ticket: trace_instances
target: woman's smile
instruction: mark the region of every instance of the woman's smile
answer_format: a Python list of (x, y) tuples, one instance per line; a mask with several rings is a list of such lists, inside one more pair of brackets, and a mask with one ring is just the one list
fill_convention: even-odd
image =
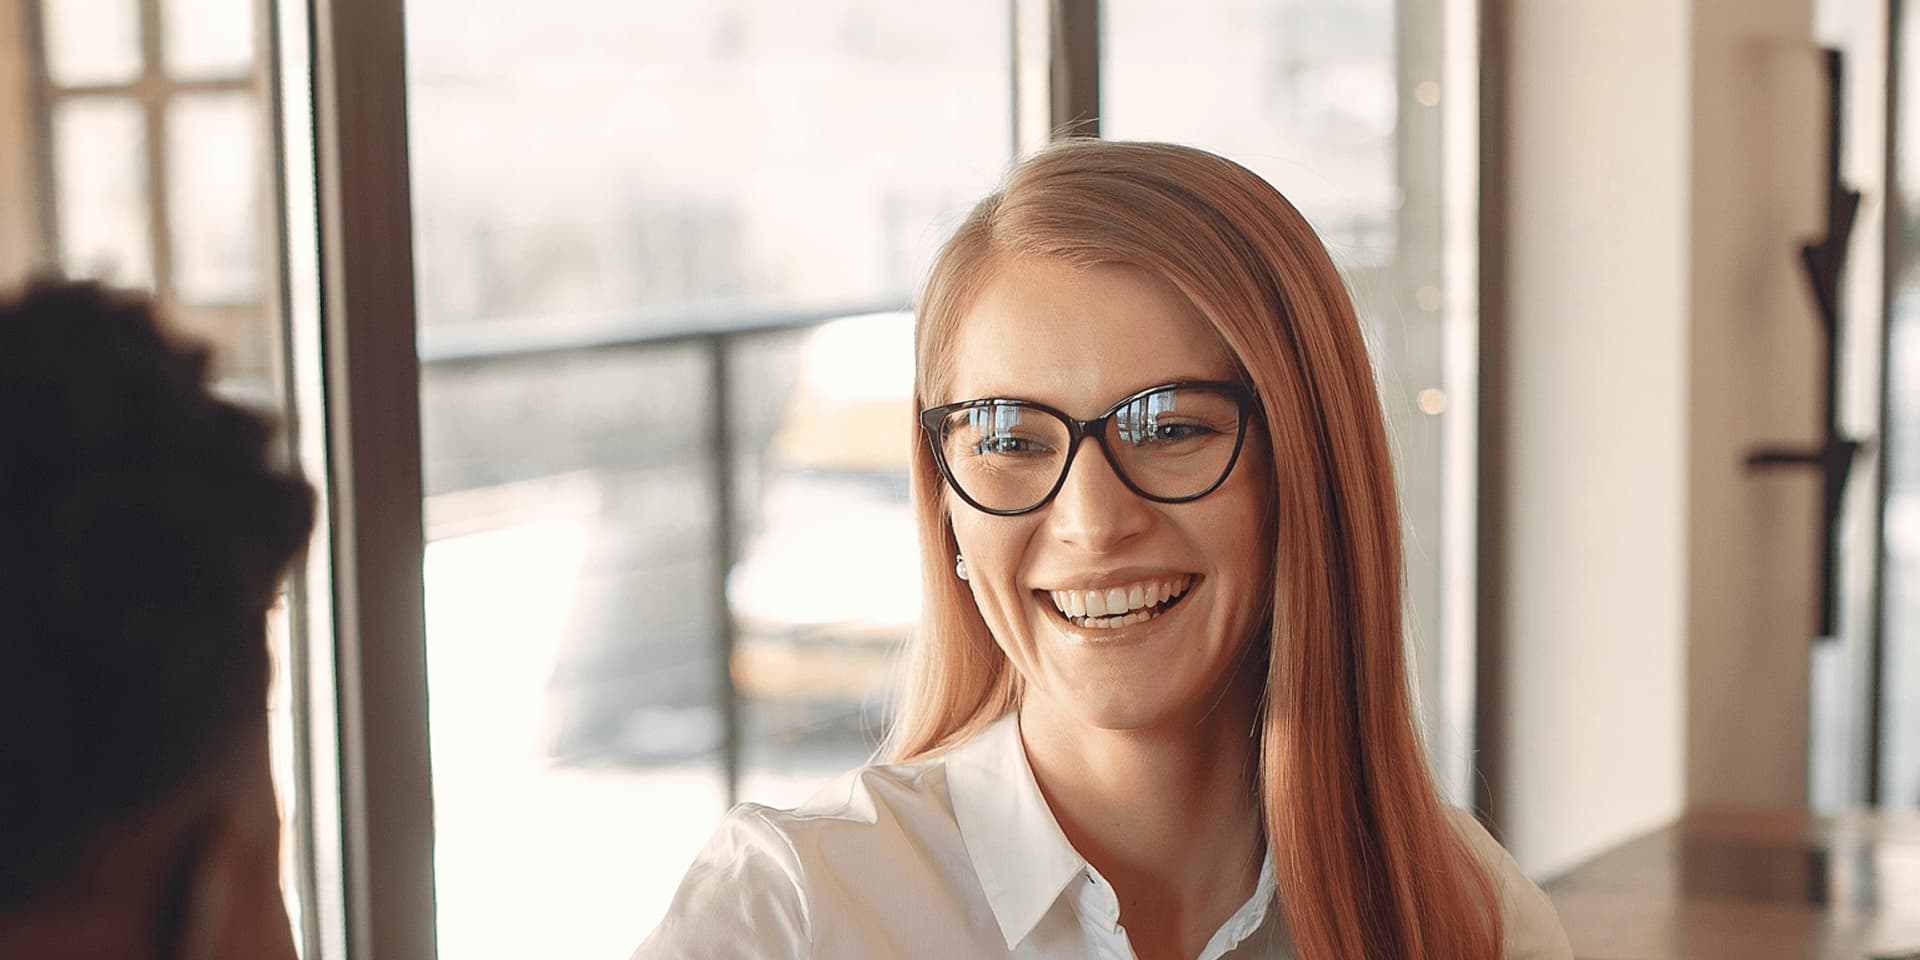
[(1072, 647), (1093, 648), (1109, 648), (1135, 645), (1152, 641), (1170, 641), (1187, 632), (1182, 626), (1188, 618), (1181, 615), (1193, 606), (1183, 602), (1186, 598), (1184, 594), (1171, 600), (1164, 600), (1155, 608), (1118, 617), (1069, 617), (1042, 597), (1037, 604), (1041, 609), (1040, 617), (1045, 620), (1052, 631)]
[(1091, 633), (1108, 634), (1124, 628), (1156, 622), (1176, 609), (1197, 584), (1199, 577), (1193, 574), (1182, 573), (1124, 581), (1114, 581), (1114, 585), (1085, 588), (1038, 590), (1032, 591), (1043, 610), (1050, 610), (1058, 623)]

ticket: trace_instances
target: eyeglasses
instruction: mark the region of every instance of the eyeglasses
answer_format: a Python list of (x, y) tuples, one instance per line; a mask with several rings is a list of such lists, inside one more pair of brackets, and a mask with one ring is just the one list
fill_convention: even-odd
[(1160, 503), (1181, 503), (1200, 499), (1219, 487), (1231, 472), (1244, 443), (1247, 423), (1253, 414), (1253, 393), (1242, 383), (1194, 380), (1154, 386), (1123, 399), (1093, 420), (1077, 420), (1051, 407), (1024, 400), (990, 398), (965, 401), (924, 410), (919, 417), (943, 475), (956, 493), (973, 508), (998, 516), (1016, 516), (1044, 507), (1059, 493), (1084, 438), (1092, 436), (1122, 482), (1138, 496)]

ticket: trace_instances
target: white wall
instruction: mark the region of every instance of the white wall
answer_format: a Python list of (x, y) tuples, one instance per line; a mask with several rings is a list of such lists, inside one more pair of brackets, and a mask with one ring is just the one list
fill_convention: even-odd
[(1627, 836), (1655, 827), (1680, 813), (1684, 798), (1688, 336), (1690, 5), (1672, 0), (1515, 0), (1505, 4), (1505, 181), (1486, 186), (1503, 199), (1505, 307), (1491, 330), (1505, 356), (1501, 396), (1502, 528), (1491, 532), (1505, 569), (1500, 607), (1481, 611), (1504, 639), (1497, 752), (1491, 789), (1496, 826), (1523, 868), (1537, 877), (1555, 874)]
[(1500, 528), (1488, 531), (1498, 604), (1482, 611), (1495, 642), (1488, 793), (1497, 828), (1529, 874), (1548, 877), (1701, 804), (1799, 805), (1806, 801), (1807, 658), (1816, 602), (1812, 585), (1819, 509), (1812, 475), (1751, 476), (1743, 463), (1751, 449), (1777, 442), (1812, 443), (1818, 433), (1816, 325), (1797, 261), (1797, 244), (1821, 232), (1824, 110), (1809, 0), (1510, 0), (1500, 5), (1504, 105), (1495, 214), (1504, 229), (1497, 306), (1486, 332), (1497, 352), (1489, 398), (1501, 402), (1492, 451)]

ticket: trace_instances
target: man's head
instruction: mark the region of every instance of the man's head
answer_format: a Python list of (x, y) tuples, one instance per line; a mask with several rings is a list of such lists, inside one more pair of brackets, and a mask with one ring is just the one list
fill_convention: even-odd
[(41, 284), (0, 303), (0, 956), (292, 957), (278, 883), (278, 818), (266, 759), (267, 615), (286, 570), (311, 533), (314, 500), (307, 483), (272, 467), (271, 424), (209, 393), (207, 353), (166, 337), (146, 302), (89, 285)]

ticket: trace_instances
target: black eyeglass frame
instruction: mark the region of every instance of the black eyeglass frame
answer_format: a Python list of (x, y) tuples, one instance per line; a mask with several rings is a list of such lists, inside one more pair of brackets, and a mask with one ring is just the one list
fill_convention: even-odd
[[(936, 464), (948, 485), (966, 504), (988, 515), (1008, 517), (1027, 514), (1047, 506), (1063, 488), (1084, 439), (1092, 437), (1115, 474), (1129, 490), (1144, 499), (1157, 503), (1174, 504), (1196, 501), (1217, 490), (1231, 476), (1245, 443), (1249, 423), (1259, 414), (1254, 392), (1243, 383), (1232, 381), (1193, 380), (1169, 382), (1145, 388), (1119, 400), (1098, 417), (1082, 421), (1046, 404), (1012, 398), (984, 398), (943, 405), (921, 411), (917, 420), (927, 436)], [(1234, 448), (1218, 479), (1196, 494), (1178, 497), (1163, 497), (1149, 493), (1136, 484), (1116, 458), (1106, 438), (1107, 425), (1118, 412), (1152, 394), (1170, 390), (1197, 388), (1217, 390), (1233, 398), (1239, 410)], [(1066, 424), (1070, 437), (1065, 460), (1052, 488), (1033, 505), (1016, 509), (992, 509), (980, 503), (968, 493), (954, 475), (943, 448), (941, 432), (946, 420), (955, 412), (989, 406), (1016, 406), (1048, 415)]]

